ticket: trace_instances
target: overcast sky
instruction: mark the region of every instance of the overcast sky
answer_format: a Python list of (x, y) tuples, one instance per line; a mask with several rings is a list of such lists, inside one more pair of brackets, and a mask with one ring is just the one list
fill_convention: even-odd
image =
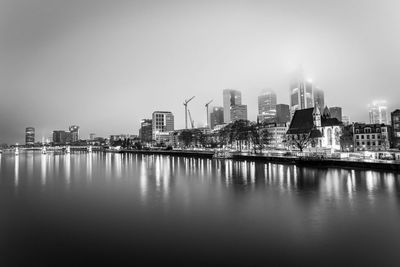
[(367, 105), (375, 99), (387, 99), (390, 110), (400, 107), (400, 1), (348, 1), (284, 1), (195, 1), (39, 0), (0, 0), (0, 142), (23, 143), (25, 126), (35, 126), (38, 140), (43, 136), (49, 136), (54, 129), (65, 129), (72, 124), (81, 125), (81, 136), (86, 139), (91, 131), (99, 136), (123, 133), (137, 134), (141, 118), (149, 118), (154, 110), (171, 110), (175, 116), (175, 129), (184, 127), (184, 99), (196, 95), (189, 107), (196, 125), (204, 125), (206, 118), (204, 104), (213, 98), (216, 105), (222, 105), (222, 90), (227, 87), (242, 90), (243, 103), (248, 105), (249, 119), (256, 120), (257, 96), (264, 88), (272, 88), (278, 94), (278, 103), (289, 103), (289, 73), (301, 63), (309, 77), (325, 91), (325, 102), (330, 106), (342, 106), (344, 114), (356, 121), (368, 121)]

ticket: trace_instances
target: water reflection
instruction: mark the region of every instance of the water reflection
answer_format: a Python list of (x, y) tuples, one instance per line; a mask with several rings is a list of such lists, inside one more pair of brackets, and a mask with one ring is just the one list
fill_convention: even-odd
[[(370, 202), (374, 202), (377, 196), (383, 192), (393, 197), (398, 197), (399, 187), (399, 174), (367, 170), (318, 169), (271, 163), (258, 163), (246, 161), (219, 160), (188, 158), (154, 155), (126, 155), (115, 153), (102, 154), (96, 153), (67, 154), (62, 155), (26, 153), (19, 156), (0, 155), (0, 171), (4, 172), (10, 161), (3, 158), (14, 159), (14, 186), (18, 187), (21, 182), (21, 175), (34, 185), (37, 172), (41, 187), (49, 186), (49, 178), (55, 179), (54, 182), (64, 181), (68, 189), (75, 183), (81, 183), (86, 181), (90, 184), (97, 181), (92, 180), (96, 175), (98, 184), (105, 180), (109, 183), (129, 183), (130, 190), (137, 188), (142, 201), (148, 200), (149, 192), (157, 192), (167, 202), (171, 195), (171, 190), (184, 192), (192, 188), (188, 183), (212, 187), (217, 190), (224, 190), (219, 186), (224, 184), (225, 190), (232, 189), (249, 191), (260, 190), (273, 190), (280, 193), (295, 192), (310, 192), (310, 194), (302, 194), (303, 200), (311, 197), (328, 199), (332, 201), (340, 201), (347, 198), (351, 204), (357, 195), (365, 193)], [(25, 166), (24, 161), (27, 167), (21, 169), (21, 163)], [(1, 183), (5, 182), (3, 177)]]

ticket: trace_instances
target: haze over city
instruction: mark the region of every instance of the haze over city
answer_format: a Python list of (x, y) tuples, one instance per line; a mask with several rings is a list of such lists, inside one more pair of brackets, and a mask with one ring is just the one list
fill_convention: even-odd
[(242, 91), (242, 102), (248, 106), (248, 118), (256, 121), (258, 93), (269, 87), (277, 93), (279, 103), (289, 103), (289, 84), (291, 71), (300, 64), (304, 67), (307, 76), (325, 91), (325, 101), (328, 106), (342, 106), (344, 115), (349, 115), (353, 121), (368, 121), (367, 105), (376, 99), (387, 99), (389, 111), (397, 107), (400, 94), (397, 77), (400, 69), (400, 32), (399, 1), (261, 1), (110, 1), (0, 0), (0, 143), (23, 142), (25, 126), (36, 127), (37, 138), (50, 136), (52, 131), (76, 124), (81, 126), (81, 135), (85, 137), (93, 132), (100, 136), (123, 133), (137, 134), (141, 119), (150, 117), (154, 110), (172, 111), (175, 117), (175, 129), (184, 128), (184, 99), (196, 96), (189, 106), (196, 125), (204, 125), (206, 121), (204, 104), (214, 98), (214, 105), (222, 106), (222, 90), (227, 87)]

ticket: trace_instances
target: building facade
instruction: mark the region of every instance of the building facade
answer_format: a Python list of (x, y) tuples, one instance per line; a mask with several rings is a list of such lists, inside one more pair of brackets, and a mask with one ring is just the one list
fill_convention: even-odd
[(276, 107), (276, 122), (281, 124), (282, 123), (286, 123), (290, 122), (290, 112), (289, 105), (285, 104), (277, 104)]
[(211, 129), (215, 129), (213, 128), (217, 125), (223, 124), (224, 122), (224, 108), (222, 107), (213, 107), (211, 112), (210, 115), (210, 125)]
[(315, 88), (313, 91), (314, 101), (314, 106), (318, 106), (318, 107), (321, 111), (325, 106), (324, 96), (324, 92), (323, 90), (319, 88)]
[(57, 130), (53, 131), (53, 144), (56, 145), (63, 145), (67, 143), (67, 132), (63, 130)]
[(350, 125), (351, 123), (351, 121), (350, 116), (344, 115), (342, 115), (342, 120), (340, 121), (342, 121), (344, 125)]
[(235, 106), (231, 106), (230, 110), (230, 114), (231, 122), (234, 122), (238, 120), (247, 120), (247, 105), (233, 105)]
[(392, 147), (398, 149), (400, 149), (400, 109), (396, 109), (395, 111), (391, 112), (391, 116), (392, 134)]
[(231, 107), (242, 104), (242, 99), (241, 101), (242, 96), (240, 91), (231, 89), (224, 89), (223, 92), (223, 98), (224, 118), (224, 123), (229, 123), (232, 121), (231, 118)]
[(28, 146), (33, 146), (35, 142), (35, 128), (33, 127), (26, 127), (25, 132), (25, 145)]
[(152, 137), (153, 141), (158, 139), (156, 137), (162, 133), (169, 132), (174, 130), (174, 117), (172, 113), (173, 112), (165, 111), (154, 111), (152, 115)]
[(71, 125), (73, 126), (69, 126), (69, 130), (71, 142), (75, 142), (79, 141), (79, 129), (80, 127), (76, 125)]
[(258, 97), (258, 116), (263, 118), (264, 121), (264, 119), (275, 118), (276, 114), (276, 110), (277, 98), (276, 93), (271, 90), (263, 90), (261, 94)]
[(288, 129), (288, 123), (269, 123), (271, 124), (267, 124), (264, 126), (267, 131), (270, 135), (269, 140), (269, 146), (276, 148), (284, 148), (284, 142), (286, 133)]
[(387, 101), (374, 101), (369, 107), (369, 116), (370, 124), (389, 124), (387, 111), (386, 102)]
[(331, 118), (336, 118), (340, 121), (342, 121), (342, 108), (340, 107), (330, 107), (329, 109)]
[(309, 80), (305, 80), (303, 69), (299, 69), (290, 83), (290, 110), (292, 117), (295, 111), (303, 109), (311, 108), (314, 106), (313, 91), (313, 83)]
[(356, 151), (367, 151), (385, 150), (389, 149), (390, 145), (390, 127), (384, 124), (376, 124), (354, 123), (354, 131), (353, 135), (354, 141), (354, 147)]
[(146, 143), (151, 143), (153, 135), (152, 134), (152, 119), (144, 119), (142, 120), (141, 121), (141, 127), (139, 130), (139, 137), (141, 142)]

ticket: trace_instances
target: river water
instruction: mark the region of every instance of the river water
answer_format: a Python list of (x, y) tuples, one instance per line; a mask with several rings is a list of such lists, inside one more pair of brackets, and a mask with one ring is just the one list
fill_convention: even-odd
[(285, 265), (308, 266), (346, 266), (362, 265), (379, 266), (400, 266), (400, 174), (378, 171), (326, 168), (297, 167), (292, 165), (189, 158), (168, 156), (102, 153), (41, 154), (36, 152), (23, 152), (18, 156), (5, 153), (0, 156), (0, 266), (27, 265), (31, 266), (90, 265), (94, 264), (152, 266), (202, 266), (206, 265), (247, 266)]

